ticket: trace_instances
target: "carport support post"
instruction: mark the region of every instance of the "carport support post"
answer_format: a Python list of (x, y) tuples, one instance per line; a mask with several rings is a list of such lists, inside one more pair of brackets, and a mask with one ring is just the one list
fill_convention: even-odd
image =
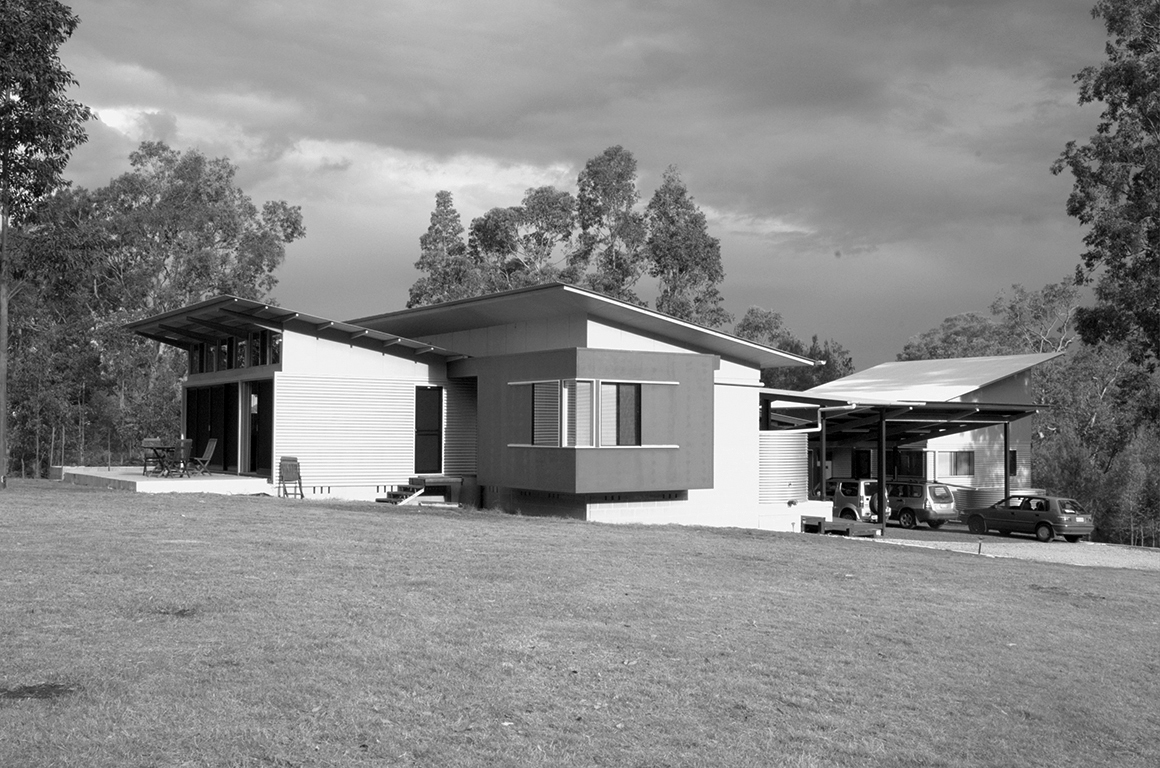
[(881, 407), (879, 414), (877, 471), (878, 475), (878, 506), (881, 529), (881, 536), (885, 538), (886, 522), (888, 515), (886, 484), (886, 409)]
[(820, 479), (819, 484), (819, 495), (821, 499), (828, 500), (830, 497), (826, 489), (826, 453), (827, 449), (826, 430), (826, 420), (819, 410), (820, 437), (819, 456), (819, 475)]
[(1010, 421), (1004, 421), (1003, 426), (1003, 451), (1002, 462), (1004, 482), (1004, 494), (1003, 498), (1006, 499), (1010, 497), (1010, 471), (1009, 460), (1010, 454), (1009, 450), (1010, 430)]

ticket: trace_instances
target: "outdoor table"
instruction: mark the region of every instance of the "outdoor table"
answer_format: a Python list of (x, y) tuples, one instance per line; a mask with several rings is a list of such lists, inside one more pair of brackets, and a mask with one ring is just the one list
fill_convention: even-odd
[(168, 477), (174, 468), (174, 463), (173, 458), (176, 451), (176, 446), (170, 445), (151, 445), (147, 446), (156, 462), (156, 471), (149, 473), (161, 476)]

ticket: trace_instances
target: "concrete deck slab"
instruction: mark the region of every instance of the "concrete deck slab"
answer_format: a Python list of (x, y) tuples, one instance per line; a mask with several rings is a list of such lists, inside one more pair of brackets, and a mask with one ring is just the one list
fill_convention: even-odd
[(267, 478), (224, 474), (201, 475), (189, 477), (163, 477), (142, 475), (142, 467), (61, 467), (61, 481), (79, 485), (108, 488), (143, 493), (210, 493), (228, 495), (276, 495), (277, 489)]

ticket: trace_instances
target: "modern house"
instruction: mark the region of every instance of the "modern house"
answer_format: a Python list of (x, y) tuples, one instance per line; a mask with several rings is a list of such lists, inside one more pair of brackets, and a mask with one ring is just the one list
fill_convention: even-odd
[(1010, 489), (1031, 487), (1031, 420), (1024, 418), (1036, 412), (1031, 384), (1032, 370), (1062, 353), (1005, 356), (889, 362), (813, 388), (804, 393), (842, 406), (833, 410), (825, 429), (811, 441), (815, 477), (877, 477), (879, 473), (878, 425), (880, 420), (887, 450), (883, 456), (886, 476), (937, 480), (956, 488), (956, 499), (971, 505), (985, 497), (996, 500)]
[[(197, 455), (216, 437), (213, 470), (276, 479), (279, 457), (296, 456), (307, 495), (373, 499), (406, 486), (458, 488), (461, 500), (528, 514), (552, 514), (605, 522), (672, 523), (793, 530), (803, 514), (829, 514), (827, 505), (810, 499), (826, 455), (827, 476), (897, 472), (971, 484), (995, 482), (995, 463), (1010, 455), (1017, 479), (1026, 479), (1028, 435), (1019, 432), (1009, 448), (1002, 447), (1009, 423), (1031, 414), (1027, 370), (1050, 356), (886, 364), (805, 393), (762, 389), (759, 372), (768, 367), (814, 365), (813, 361), (569, 285), (555, 283), (340, 322), (226, 295), (130, 324), (135, 333), (189, 351), (189, 368), (183, 384), (184, 427)], [(999, 428), (966, 436), (959, 433), (990, 425)]]
[(234, 297), (219, 297), (131, 324), (133, 332), (189, 351), (190, 366), (184, 384), (184, 426), (197, 454), (211, 437), (219, 439), (212, 465), (217, 471), (274, 476), (278, 456), (297, 456), (308, 494), (369, 498), (412, 482), (461, 483), (469, 498), (485, 505), (531, 514), (566, 515), (596, 521), (676, 523), (790, 529), (808, 496), (807, 431), (760, 419), (778, 393), (761, 389), (760, 372), (764, 367), (813, 365), (813, 361), (566, 284), (547, 285), (340, 322)]

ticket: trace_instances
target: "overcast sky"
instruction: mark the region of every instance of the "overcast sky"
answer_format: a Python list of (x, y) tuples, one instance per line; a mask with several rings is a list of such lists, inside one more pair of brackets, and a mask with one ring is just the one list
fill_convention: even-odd
[(752, 305), (778, 311), (796, 336), (833, 338), (852, 351), (858, 369), (893, 359), (909, 338), (962, 311), (985, 311), (996, 294), (1014, 283), (1037, 289), (1074, 271), (1084, 230), (1064, 212), (1071, 179), (1048, 171), (1067, 141), (1093, 134), (1099, 108), (1077, 106), (1073, 74), (1103, 58), (1104, 29), (1089, 13), (1094, 0), (628, 0), (398, 1), (74, 0), (81, 23), (61, 57), (81, 83), (73, 95), (100, 114), (67, 171), (79, 186), (99, 187), (128, 169), (127, 154), (145, 139), (231, 158), (240, 168), (239, 183), (257, 203), (277, 198), (302, 207), (308, 236), (289, 248), (274, 297), (287, 307), (340, 320), (403, 308), (437, 190), (450, 190), (465, 225), (491, 207), (517, 205), (526, 188), (548, 184), (575, 192), (576, 175), (588, 159), (617, 143), (636, 155), (643, 207), (669, 164), (676, 165), (722, 246), (727, 307), (739, 318)]

